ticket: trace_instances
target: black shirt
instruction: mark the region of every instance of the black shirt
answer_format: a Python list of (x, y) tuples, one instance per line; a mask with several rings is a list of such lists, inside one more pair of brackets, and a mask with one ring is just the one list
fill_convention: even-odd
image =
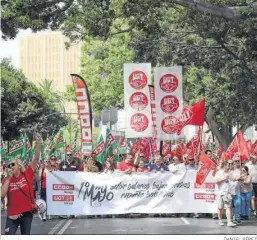
[(77, 161), (72, 161), (70, 164), (68, 161), (64, 161), (60, 163), (60, 165), (59, 170), (62, 171), (79, 171), (80, 167), (79, 163), (75, 162)]

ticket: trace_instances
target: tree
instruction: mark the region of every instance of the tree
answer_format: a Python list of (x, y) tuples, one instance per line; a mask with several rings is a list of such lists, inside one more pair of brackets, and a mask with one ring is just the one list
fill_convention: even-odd
[(123, 104), (124, 100), (123, 71), (123, 63), (132, 61), (133, 57), (133, 52), (128, 49), (128, 43), (129, 39), (128, 34), (124, 34), (116, 37), (107, 41), (95, 40), (92, 39), (88, 42), (84, 44), (82, 48), (81, 67), (81, 74), (87, 83), (91, 100), (92, 108), (94, 112), (99, 115), (100, 111), (106, 108), (119, 104)]
[[(77, 31), (76, 35), (84, 32), (83, 27), (87, 26), (87, 28), (91, 33), (95, 33), (99, 32), (106, 33), (111, 26), (113, 18), (121, 18), (120, 11), (115, 11), (113, 6), (120, 5), (125, 12), (130, 9), (131, 5), (137, 5), (139, 9), (146, 9), (136, 18), (131, 20), (131, 24), (128, 29), (132, 29), (144, 19), (149, 9), (156, 6), (167, 8), (176, 8), (180, 6), (201, 12), (201, 14), (205, 13), (225, 19), (232, 20), (238, 20), (254, 18), (257, 16), (257, 5), (254, 0), (242, 0), (216, 1), (218, 2), (213, 1), (177, 0), (168, 0), (164, 1), (160, 0), (133, 1), (133, 0), (122, 1), (114, 0), (79, 0), (75, 1), (71, 0), (11, 0), (13, 1), (3, 0), (1, 3), (2, 7), (1, 16), (1, 28), (3, 35), (1, 36), (5, 39), (11, 38), (15, 38), (20, 28), (21, 29), (31, 28), (34, 32), (47, 29), (57, 30), (67, 19), (72, 18), (81, 24), (74, 24), (73, 32)], [(96, 26), (92, 28), (92, 23)]]
[(35, 130), (41, 131), (45, 138), (47, 134), (51, 135), (58, 132), (59, 128), (67, 124), (66, 118), (62, 115), (50, 104), (48, 104), (46, 100), (37, 87), (32, 83), (27, 81), (23, 73), (13, 67), (9, 60), (3, 59), (1, 62), (1, 109), (2, 122), (1, 127), (1, 133), (4, 141), (19, 138), (24, 133), (31, 137)]
[(64, 111), (64, 103), (65, 99), (62, 93), (55, 91), (52, 85), (53, 85), (53, 82), (54, 81), (45, 79), (40, 82), (38, 87), (41, 93), (45, 100), (46, 100), (47, 104), (52, 105), (52, 107), (57, 109), (60, 111)]

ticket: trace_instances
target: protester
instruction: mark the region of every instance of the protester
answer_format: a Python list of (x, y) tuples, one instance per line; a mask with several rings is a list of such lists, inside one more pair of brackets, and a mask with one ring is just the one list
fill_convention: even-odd
[(131, 174), (132, 173), (135, 166), (133, 163), (133, 156), (131, 154), (127, 154), (126, 159), (120, 163), (118, 164), (117, 169), (119, 171), (124, 172), (128, 174)]
[(91, 156), (92, 158), (95, 162), (99, 170), (99, 172), (102, 172), (104, 169), (103, 165), (99, 162), (97, 160), (97, 156), (95, 152), (93, 152)]
[(136, 167), (134, 168), (134, 172), (148, 172), (148, 168), (144, 166), (146, 165), (145, 164), (144, 160), (140, 159), (139, 162), (138, 167)]
[(79, 167), (80, 167), (78, 162), (74, 159), (71, 152), (70, 151), (66, 153), (66, 159), (62, 162), (60, 163), (59, 170), (62, 171), (79, 171)]
[[(187, 160), (185, 160), (189, 163), (186, 165), (186, 170), (188, 171), (192, 171), (196, 172), (197, 171), (197, 167), (195, 163), (195, 159), (191, 156), (187, 156), (190, 158)], [(194, 213), (193, 217), (196, 218), (200, 218), (200, 215), (198, 213)], [(187, 216), (191, 216), (191, 214), (187, 214), (186, 216), (189, 217)]]
[(223, 162), (222, 164), (222, 168), (217, 172), (214, 179), (217, 185), (218, 190), (216, 195), (218, 211), (218, 216), (219, 222), (217, 223), (221, 226), (224, 226), (224, 223), (222, 221), (222, 216), (224, 206), (226, 209), (227, 227), (232, 227), (237, 226), (231, 220), (231, 211), (230, 209), (232, 197), (229, 191), (229, 171), (228, 162)]
[(241, 176), (242, 179), (240, 188), (241, 194), (241, 208), (242, 220), (249, 220), (249, 215), (250, 205), (252, 194), (253, 189), (252, 186), (252, 179), (250, 175), (249, 176), (249, 171), (247, 166), (243, 166), (245, 167), (242, 167)]
[(178, 173), (182, 172), (186, 170), (184, 163), (181, 163), (179, 158), (177, 157), (179, 156), (174, 156), (173, 159), (174, 160), (172, 165), (171, 163), (169, 166), (169, 171), (170, 171), (175, 174)]
[(59, 165), (57, 159), (55, 155), (51, 155), (53, 156), (50, 156), (50, 160), (51, 166), (52, 171), (57, 171), (59, 169)]
[[(47, 186), (46, 182), (46, 176), (47, 172), (49, 172), (53, 171), (53, 169), (51, 165), (50, 159), (48, 157), (44, 162), (44, 163), (43, 167), (39, 170), (39, 174), (38, 179), (40, 182), (40, 198), (44, 200), (47, 204), (46, 190)], [(43, 215), (42, 220), (45, 221), (46, 221), (47, 216), (46, 215), (46, 211)], [(49, 215), (48, 217), (49, 221), (51, 218)]]
[(114, 161), (109, 160), (108, 159), (105, 163), (104, 173), (113, 173), (115, 168), (113, 162)]
[(153, 164), (151, 164), (150, 171), (153, 172), (162, 171), (160, 172), (169, 171), (169, 169), (163, 162), (163, 160), (161, 156), (159, 155), (157, 155), (155, 159), (155, 163)]
[(99, 169), (96, 163), (96, 162), (95, 158), (90, 157), (87, 161), (84, 167), (84, 171), (87, 172), (99, 172)]
[(230, 188), (230, 192), (232, 196), (231, 209), (231, 219), (232, 217), (234, 212), (234, 223), (238, 224), (237, 225), (241, 224), (241, 217), (240, 219), (241, 211), (241, 203), (240, 190), (241, 170), (240, 162), (239, 158), (236, 157), (234, 160), (235, 161), (231, 160), (228, 161), (229, 167), (229, 172)]
[(252, 178), (252, 180), (253, 194), (251, 199), (251, 203), (253, 214), (256, 218), (257, 216), (257, 212), (256, 214), (257, 206), (257, 155), (252, 155), (250, 159), (250, 162), (246, 164), (249, 170), (249, 174)]
[(5, 231), (5, 235), (15, 235), (18, 228), (20, 225), (20, 230), (22, 235), (30, 235), (31, 228), (33, 217), (33, 212), (35, 208), (35, 202), (33, 192), (33, 185), (34, 171), (36, 171), (40, 156), (40, 150), (41, 138), (36, 135), (35, 153), (34, 157), (29, 165), (26, 169), (18, 158), (10, 161), (7, 167), (11, 170), (10, 175), (5, 178), (1, 187), (1, 199), (7, 195), (8, 202), (7, 217)]

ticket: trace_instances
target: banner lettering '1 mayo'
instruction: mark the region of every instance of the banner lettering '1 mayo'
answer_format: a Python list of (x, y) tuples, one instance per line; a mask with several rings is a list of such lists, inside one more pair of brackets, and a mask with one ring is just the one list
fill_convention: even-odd
[(86, 156), (90, 156), (92, 152), (92, 117), (91, 104), (87, 86), (83, 78), (78, 75), (74, 74), (71, 74), (72, 79), (76, 97), (80, 122), (81, 130), (81, 152)]
[(168, 172), (164, 173), (134, 173), (130, 175), (116, 172), (112, 174), (101, 173), (75, 172), (47, 172), (47, 213), (50, 215), (87, 215), (110, 214), (141, 213), (216, 213), (215, 194), (215, 184), (210, 173), (204, 184), (200, 185), (195, 184), (196, 171), (185, 171), (174, 174)]
[(156, 113), (157, 117), (156, 121), (157, 125), (157, 132), (159, 140), (176, 140), (183, 137), (182, 134), (178, 135), (171, 129), (170, 125), (174, 125), (172, 121), (174, 117), (180, 115), (183, 109), (183, 104), (182, 81), (182, 66), (175, 66), (173, 67), (163, 67), (154, 69), (155, 90), (156, 96)]
[(124, 90), (125, 112), (125, 132), (126, 138), (150, 137), (153, 135), (152, 128), (152, 121), (151, 114), (149, 90), (148, 85), (151, 80), (151, 63), (146, 63), (134, 64), (130, 63), (128, 64), (124, 64)]

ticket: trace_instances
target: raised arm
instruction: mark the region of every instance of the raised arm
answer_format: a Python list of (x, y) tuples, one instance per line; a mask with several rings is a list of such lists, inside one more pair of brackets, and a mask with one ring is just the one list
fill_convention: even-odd
[(34, 156), (30, 164), (32, 169), (34, 170), (32, 171), (36, 171), (37, 167), (39, 163), (41, 148), (40, 150), (41, 142), (41, 137), (38, 135), (36, 135), (36, 139), (35, 152)]

